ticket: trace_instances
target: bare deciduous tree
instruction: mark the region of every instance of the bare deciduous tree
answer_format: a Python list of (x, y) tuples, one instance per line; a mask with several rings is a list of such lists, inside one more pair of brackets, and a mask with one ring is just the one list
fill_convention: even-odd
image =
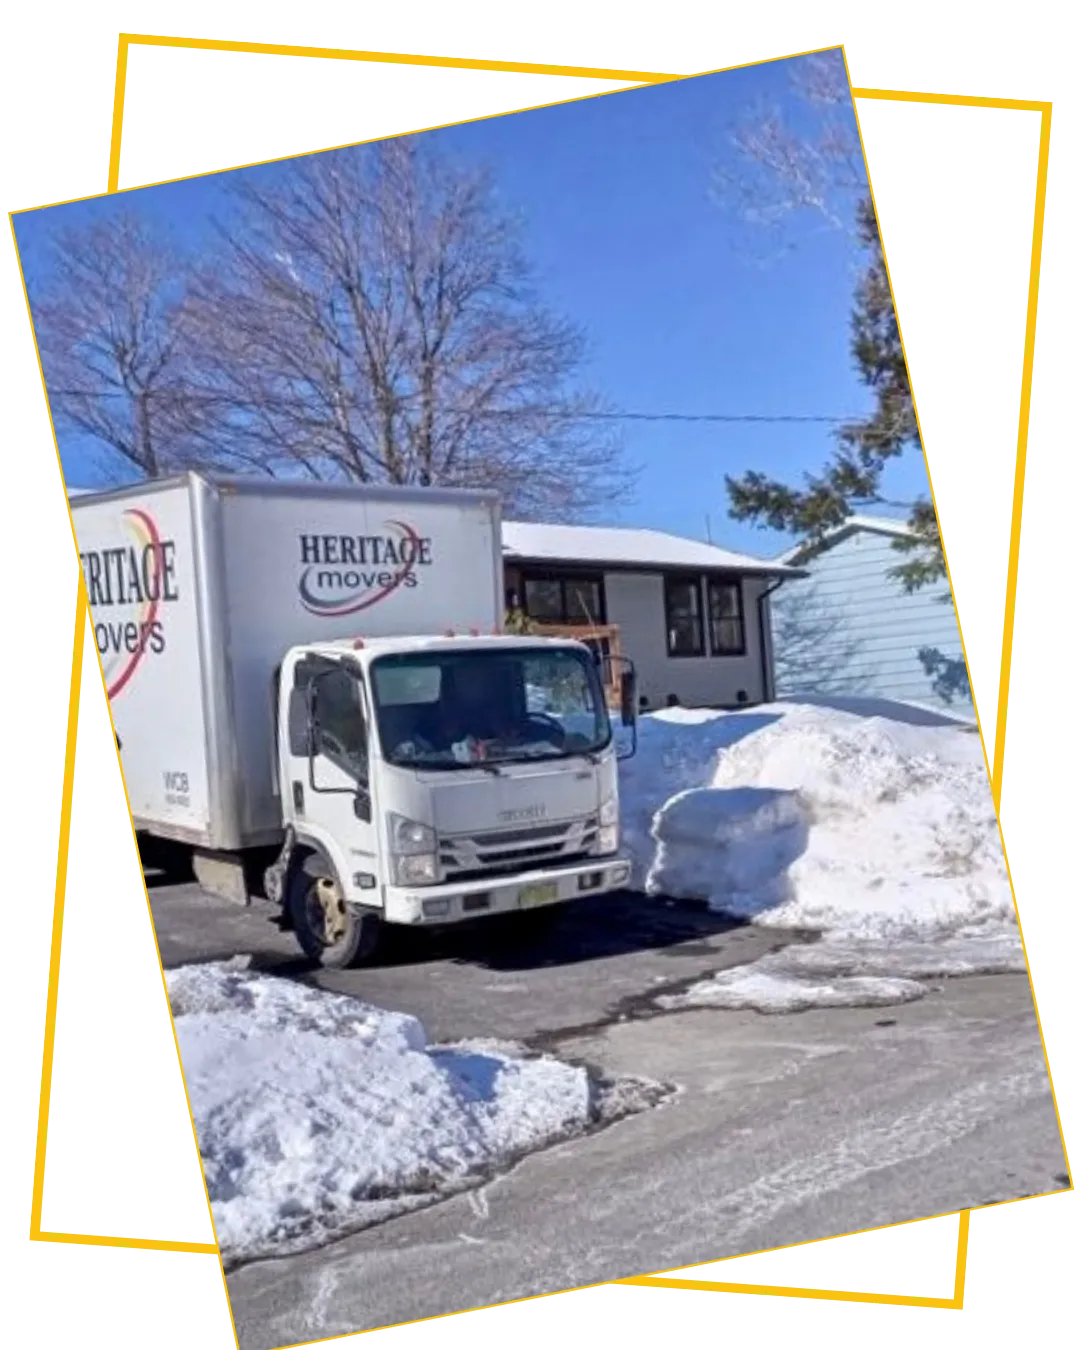
[(791, 236), (784, 234), (794, 216), (814, 215), (825, 229), (855, 233), (856, 204), (867, 195), (866, 171), (842, 53), (838, 50), (815, 53), (789, 61), (789, 100), (760, 102), (742, 112), (729, 129), (734, 158), (720, 162), (714, 170), (713, 189), (717, 202), (742, 224), (751, 227), (749, 237), (757, 251), (765, 241), (785, 252), (792, 247)]
[(58, 424), (84, 434), (111, 452), (106, 470), (120, 466), (152, 478), (186, 463), (193, 450), (192, 436), (204, 414), (193, 400), (185, 348), (190, 312), (183, 290), (181, 260), (136, 214), (123, 209), (84, 228), (61, 231), (50, 240), (50, 265), (44, 283), (29, 295), (50, 405)]
[(211, 433), (220, 444), (272, 474), (302, 471), (313, 478), (495, 488), (514, 514), (570, 519), (612, 499), (625, 481), (603, 422), (588, 419), (597, 404), (575, 386), (583, 345), (576, 329), (541, 308), (533, 295), (513, 224), (497, 211), (486, 176), (451, 166), (408, 138), (300, 159), (272, 176), (244, 176), (235, 187), (238, 215), (225, 232), (225, 254), (197, 277), (192, 288), (201, 381), (219, 417)]

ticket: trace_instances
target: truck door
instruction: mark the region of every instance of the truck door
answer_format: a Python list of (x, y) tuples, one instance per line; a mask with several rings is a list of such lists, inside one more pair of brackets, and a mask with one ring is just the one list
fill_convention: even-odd
[(370, 765), (367, 702), (360, 672), (353, 664), (307, 653), (293, 653), (286, 660), (281, 671), (279, 763), (283, 816), (299, 837), (321, 846), (334, 866), (346, 898), (377, 905), (379, 876), (374, 794)]

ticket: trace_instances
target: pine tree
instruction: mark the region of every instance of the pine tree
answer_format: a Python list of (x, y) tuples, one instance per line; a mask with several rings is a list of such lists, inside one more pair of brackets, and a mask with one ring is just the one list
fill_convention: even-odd
[[(803, 487), (794, 487), (752, 470), (737, 478), (726, 477), (732, 518), (752, 521), (814, 540), (841, 523), (858, 508), (881, 503), (882, 478), (889, 463), (908, 451), (922, 452), (922, 448), (896, 314), (891, 295), (877, 219), (871, 201), (863, 199), (857, 209), (858, 238), (868, 256), (854, 296), (851, 349), (858, 375), (874, 396), (875, 407), (866, 418), (839, 427), (832, 458), (818, 475), (806, 475)], [(895, 546), (909, 557), (893, 571), (909, 593), (947, 576), (935, 512), (930, 500), (922, 496), (912, 504), (909, 517), (910, 535), (898, 539)]]

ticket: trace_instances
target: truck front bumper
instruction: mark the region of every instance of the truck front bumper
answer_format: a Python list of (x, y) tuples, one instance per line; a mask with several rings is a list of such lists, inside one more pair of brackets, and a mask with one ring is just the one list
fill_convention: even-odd
[(485, 915), (532, 909), (620, 889), (629, 882), (631, 865), (624, 857), (615, 856), (593, 860), (564, 868), (538, 869), (508, 877), (502, 876), (416, 888), (386, 887), (384, 893), (384, 917), (389, 923), (438, 925), (478, 918)]

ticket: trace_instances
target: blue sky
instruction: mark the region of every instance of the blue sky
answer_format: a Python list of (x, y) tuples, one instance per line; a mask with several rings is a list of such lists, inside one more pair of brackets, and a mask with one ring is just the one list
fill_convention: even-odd
[[(869, 400), (853, 369), (849, 348), (849, 320), (857, 254), (850, 239), (810, 220), (791, 223), (795, 248), (765, 265), (737, 245), (747, 239), (710, 195), (713, 170), (734, 155), (726, 131), (739, 111), (760, 98), (784, 99), (789, 74), (784, 61), (424, 133), (459, 158), (490, 166), (502, 206), (522, 219), (524, 244), (542, 301), (583, 327), (590, 345), (586, 381), (614, 408), (648, 412), (844, 416), (865, 411)], [(709, 516), (713, 541), (760, 554), (773, 553), (787, 540), (728, 518), (723, 475), (755, 468), (793, 482), (824, 464), (833, 441), (826, 425), (625, 423), (622, 440), (628, 460), (642, 467), (633, 500), (611, 520), (704, 537)], [(225, 207), (225, 174), (124, 194), (170, 227), (182, 243), (197, 248)], [(16, 233), (30, 293), (46, 265), (43, 243), (49, 229), (116, 208), (115, 196), (15, 216)], [(905, 500), (928, 490), (922, 457), (908, 454), (886, 480), (889, 495)], [(83, 443), (68, 436), (60, 444), (67, 482), (76, 485), (95, 481), (94, 460)], [(274, 174), (273, 165), (243, 172)]]

